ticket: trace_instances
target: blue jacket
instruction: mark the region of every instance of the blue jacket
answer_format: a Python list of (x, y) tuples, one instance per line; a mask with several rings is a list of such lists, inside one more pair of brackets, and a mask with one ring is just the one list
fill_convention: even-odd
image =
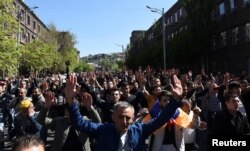
[[(75, 102), (69, 107), (69, 111), (71, 119), (71, 120), (76, 129), (77, 129), (87, 134), (92, 137), (94, 137), (97, 141), (95, 148), (96, 151), (117, 151), (117, 150), (119, 146), (120, 135), (117, 131), (114, 124), (110, 123), (94, 123), (83, 119), (81, 113), (80, 115), (79, 109), (76, 103)], [(178, 105), (177, 101), (171, 101), (161, 113), (155, 118), (146, 123), (142, 124), (143, 123), (135, 123), (131, 124), (129, 128), (127, 133), (128, 137), (128, 141), (130, 149), (130, 151), (141, 151), (146, 150), (145, 140), (147, 139), (150, 134), (159, 128), (167, 122), (172, 116), (175, 112), (178, 106)]]

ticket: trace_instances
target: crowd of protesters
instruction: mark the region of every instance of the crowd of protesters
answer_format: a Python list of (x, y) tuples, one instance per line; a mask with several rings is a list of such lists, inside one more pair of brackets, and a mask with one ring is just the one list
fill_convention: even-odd
[[(57, 74), (42, 76), (37, 76), (32, 73), (28, 77), (20, 76), (14, 78), (8, 77), (0, 82), (0, 148), (4, 146), (4, 141), (9, 140), (21, 140), (31, 138), (39, 142), (41, 140), (44, 142), (43, 147), (45, 146), (49, 129), (55, 132), (54, 140), (49, 149), (53, 151), (66, 151), (71, 150), (78, 151), (98, 150), (119, 151), (138, 150), (161, 151), (165, 150), (172, 151), (187, 151), (196, 150), (207, 151), (207, 146), (206, 141), (208, 135), (247, 135), (250, 131), (249, 120), (250, 122), (250, 89), (249, 85), (250, 79), (245, 73), (238, 77), (228, 73), (212, 75), (212, 74), (207, 75), (203, 68), (200, 74), (194, 76), (191, 70), (186, 73), (181, 73), (178, 69), (164, 70), (157, 72), (149, 66), (144, 70), (140, 67), (135, 71), (125, 69), (121, 72), (117, 73), (104, 72), (100, 71), (92, 72), (73, 73), (69, 76)], [(182, 111), (191, 119), (185, 126), (175, 123), (177, 122), (173, 119), (181, 113), (176, 111)], [(4, 139), (4, 126), (8, 129), (8, 137)], [(181, 124), (186, 119), (181, 119)]]

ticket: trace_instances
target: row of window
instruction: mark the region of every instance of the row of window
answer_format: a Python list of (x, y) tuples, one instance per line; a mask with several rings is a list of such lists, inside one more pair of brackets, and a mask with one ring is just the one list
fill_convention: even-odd
[[(181, 19), (179, 18), (185, 17), (185, 11), (182, 7), (180, 8), (174, 13), (169, 17), (164, 19), (166, 19), (166, 26), (170, 26), (176, 23)], [(150, 33), (147, 37), (148, 40), (154, 39), (155, 35), (154, 37), (154, 33)], [(177, 36), (177, 30), (175, 33), (169, 34), (171, 38), (172, 37), (173, 38), (176, 33)], [(188, 28), (186, 27), (180, 27), (180, 32), (181, 32), (185, 29), (183, 28)]]
[[(218, 15), (221, 16), (222, 16), (226, 14), (226, 10), (228, 10), (232, 13), (236, 8), (241, 7), (245, 7), (249, 5), (250, 7), (250, 0), (242, 0), (242, 2), (241, 4), (239, 0), (226, 0), (228, 1), (224, 1), (220, 3), (219, 4), (217, 9)], [(213, 14), (212, 14), (214, 18), (216, 16), (215, 12), (216, 10), (214, 10)]]
[[(219, 34), (215, 36), (214, 37), (212, 41), (212, 47), (214, 50), (217, 49), (223, 48), (230, 44), (231, 42), (231, 45), (237, 45), (240, 39), (239, 34), (239, 27), (235, 27), (228, 31), (224, 31)], [(250, 41), (250, 23), (246, 23), (243, 31), (245, 32), (243, 33), (242, 34), (246, 42)], [(187, 26), (183, 26), (182, 28), (181, 26), (179, 30), (174, 32), (170, 34), (168, 34), (167, 38), (169, 39), (174, 38), (177, 34), (182, 32), (183, 30), (187, 30), (188, 27)], [(154, 38), (154, 37), (153, 33), (152, 33), (148, 35), (148, 40), (150, 40)]]
[(167, 39), (172, 39), (173, 38), (177, 35), (179, 35), (177, 34), (183, 32), (183, 31), (188, 29), (188, 27), (186, 24), (185, 26), (181, 26), (178, 31), (177, 29), (175, 32), (169, 33), (167, 37), (169, 38)]
[(178, 22), (180, 18), (185, 17), (185, 13), (183, 8), (182, 7), (179, 9), (169, 17), (166, 19), (166, 24), (169, 25), (173, 24)]
[(38, 24), (37, 24), (36, 20), (33, 19), (33, 21), (30, 16), (27, 12), (32, 10), (25, 10), (22, 8), (21, 8), (20, 4), (18, 7), (15, 2), (13, 4), (16, 9), (16, 17), (18, 20), (18, 21), (22, 22), (26, 25), (33, 28), (31, 29), (35, 31), (33, 32), (37, 32), (39, 33), (41, 29), (40, 25)]
[(243, 32), (244, 31), (244, 33), (240, 33), (239, 34), (239, 27), (235, 27), (233, 28), (229, 31), (224, 31), (222, 32), (218, 35), (214, 36), (213, 40), (212, 41), (212, 47), (214, 50), (226, 47), (227, 46), (231, 43), (231, 45), (235, 45), (239, 43), (240, 39), (240, 34), (243, 35), (242, 38), (244, 40), (248, 42), (249, 40), (250, 42), (250, 23), (246, 23), (244, 29), (245, 30), (240, 30), (241, 31)]
[(36, 38), (36, 36), (35, 35), (28, 32), (26, 32), (24, 28), (21, 28), (21, 39), (19, 39), (23, 42), (30, 42), (31, 40), (35, 40)]

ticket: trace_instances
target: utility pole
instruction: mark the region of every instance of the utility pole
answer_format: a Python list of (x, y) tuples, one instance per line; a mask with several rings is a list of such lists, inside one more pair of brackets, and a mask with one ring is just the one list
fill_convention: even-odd
[(150, 9), (151, 12), (157, 13), (161, 15), (162, 17), (162, 34), (163, 38), (162, 36), (163, 42), (163, 67), (165, 71), (167, 69), (167, 65), (166, 50), (166, 42), (165, 44), (166, 40), (166, 36), (165, 33), (166, 35), (165, 30), (166, 32), (165, 27), (165, 21), (164, 12), (164, 8), (162, 8), (162, 10), (156, 8), (152, 8), (148, 6), (145, 6), (149, 9)]

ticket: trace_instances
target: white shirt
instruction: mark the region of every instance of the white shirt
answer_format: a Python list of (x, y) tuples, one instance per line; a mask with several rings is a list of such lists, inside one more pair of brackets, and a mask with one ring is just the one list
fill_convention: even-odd
[(126, 151), (126, 146), (128, 145), (127, 142), (127, 132), (123, 134), (120, 136), (120, 141), (118, 151)]

